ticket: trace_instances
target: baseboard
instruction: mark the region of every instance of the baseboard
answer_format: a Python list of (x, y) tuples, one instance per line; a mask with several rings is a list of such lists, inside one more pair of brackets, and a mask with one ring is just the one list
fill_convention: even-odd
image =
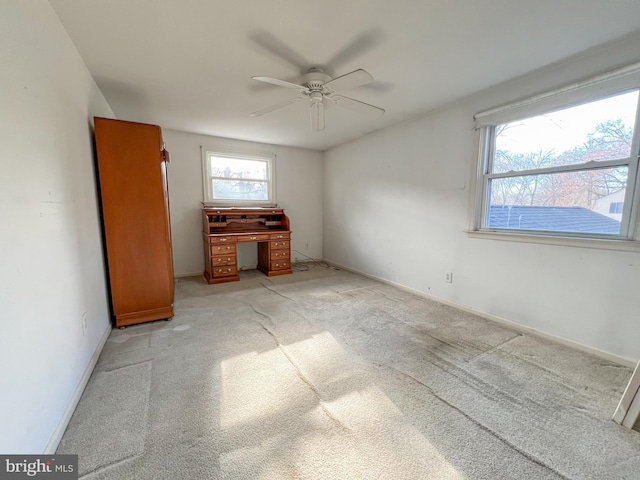
[(85, 370), (83, 375), (70, 400), (65, 411), (51, 437), (43, 453), (45, 455), (50, 455), (54, 454), (59, 444), (73, 414), (86, 386), (98, 360), (100, 354), (112, 330), (110, 323), (98, 344)]
[(562, 337), (510, 320), (438, 297), (368, 273), (324, 259), (325, 262), (338, 268), (358, 274), (393, 286), (418, 296), (432, 300), (445, 305), (453, 307), (458, 309), (507, 326), (520, 332), (527, 333), (559, 343), (596, 356), (603, 359), (626, 367), (633, 368), (637, 365), (637, 360), (632, 359), (582, 344), (578, 342)]
[(203, 270), (198, 272), (192, 273), (188, 273), (174, 274), (174, 278), (178, 278), (195, 277), (200, 277), (203, 275), (204, 269)]

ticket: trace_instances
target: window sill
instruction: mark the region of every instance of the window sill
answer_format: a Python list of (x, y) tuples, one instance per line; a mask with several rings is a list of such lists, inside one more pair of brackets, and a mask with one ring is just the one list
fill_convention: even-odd
[(605, 239), (553, 236), (529, 234), (522, 234), (497, 232), (466, 230), (465, 233), (471, 238), (530, 243), (553, 245), (575, 247), (623, 251), (640, 252), (640, 242), (631, 240)]
[(258, 208), (256, 207), (265, 208), (273, 208), (278, 206), (275, 202), (250, 202), (237, 200), (235, 201), (207, 201), (201, 202), (204, 208)]

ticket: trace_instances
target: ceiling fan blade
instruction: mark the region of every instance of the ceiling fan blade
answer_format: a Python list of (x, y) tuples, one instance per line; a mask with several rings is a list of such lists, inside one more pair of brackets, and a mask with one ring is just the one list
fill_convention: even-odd
[(312, 103), (310, 108), (311, 124), (311, 131), (320, 131), (325, 129), (324, 112), (324, 106), (322, 102)]
[(376, 47), (383, 39), (383, 34), (381, 29), (376, 27), (362, 33), (351, 40), (348, 45), (338, 52), (329, 60), (326, 63), (336, 68), (344, 65)]
[(263, 30), (257, 30), (250, 34), (249, 38), (258, 46), (302, 72), (307, 68), (310, 62), (272, 34)]
[(334, 91), (338, 91), (352, 88), (372, 82), (374, 79), (369, 73), (362, 69), (359, 69), (354, 71), (333, 79), (326, 83), (324, 85), (330, 88)]
[(333, 103), (365, 115), (372, 117), (379, 117), (386, 113), (384, 109), (347, 97), (343, 96), (332, 96), (331, 99)]
[(303, 97), (295, 97), (271, 106), (261, 109), (250, 114), (251, 117), (258, 117), (289, 105), (293, 103), (299, 102)]
[(304, 86), (278, 79), (264, 76), (253, 76), (252, 79), (268, 83), (279, 86), (301, 90), (307, 91), (308, 89)]

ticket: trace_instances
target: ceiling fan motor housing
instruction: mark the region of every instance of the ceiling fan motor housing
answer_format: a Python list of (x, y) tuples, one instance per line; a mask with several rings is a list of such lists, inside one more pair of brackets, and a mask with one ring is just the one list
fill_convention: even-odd
[(315, 68), (311, 68), (307, 74), (302, 77), (302, 85), (306, 86), (309, 90), (314, 91), (321, 91), (324, 84), (331, 80), (331, 77), (323, 72), (321, 69)]

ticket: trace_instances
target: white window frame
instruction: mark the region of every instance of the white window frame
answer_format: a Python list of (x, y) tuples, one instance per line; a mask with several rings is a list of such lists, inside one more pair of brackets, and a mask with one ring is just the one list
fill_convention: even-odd
[[(491, 164), (493, 158), (496, 126), (562, 109), (587, 103), (640, 88), (640, 62), (568, 86), (507, 105), (476, 114), (474, 118), (477, 132), (477, 158), (474, 164), (474, 181), (471, 188), (470, 212), (468, 233), (470, 237), (570, 245), (588, 247), (640, 251), (639, 225), (640, 197), (640, 96), (638, 104), (630, 158), (606, 162), (595, 162), (518, 172), (492, 173)], [(535, 230), (522, 230), (484, 227), (488, 208), (488, 184), (490, 179), (517, 175), (538, 174), (628, 165), (628, 175), (620, 235), (571, 232), (558, 232)]]
[[(226, 147), (214, 146), (201, 146), (202, 162), (203, 194), (203, 204), (206, 206), (273, 206), (277, 205), (275, 174), (276, 155), (271, 152), (253, 151), (245, 149), (234, 149)], [(267, 200), (223, 199), (214, 199), (211, 185), (213, 177), (210, 170), (210, 166), (209, 157), (212, 155), (236, 159), (261, 161), (267, 163), (267, 180), (259, 179), (243, 179), (253, 181), (264, 181), (267, 185)], [(215, 177), (217, 178), (226, 179), (226, 177)]]

